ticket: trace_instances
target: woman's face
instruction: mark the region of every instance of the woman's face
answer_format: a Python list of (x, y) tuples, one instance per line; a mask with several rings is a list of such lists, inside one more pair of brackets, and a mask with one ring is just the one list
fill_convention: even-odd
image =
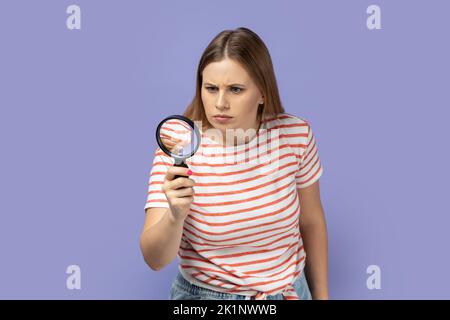
[[(212, 126), (220, 131), (225, 139), (227, 129), (241, 129), (245, 131), (249, 129), (257, 129), (259, 125), (257, 114), (259, 104), (264, 102), (263, 96), (258, 88), (247, 72), (239, 63), (231, 59), (227, 58), (221, 61), (209, 63), (203, 70), (203, 79), (201, 95), (207, 119)], [(215, 117), (220, 114), (226, 115), (230, 117), (226, 119)]]

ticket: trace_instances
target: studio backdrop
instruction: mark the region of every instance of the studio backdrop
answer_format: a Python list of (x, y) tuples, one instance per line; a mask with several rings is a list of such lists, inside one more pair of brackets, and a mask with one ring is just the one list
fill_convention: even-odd
[(450, 3), (444, 0), (398, 1), (316, 1), (156, 1), (46, 1), (2, 0), (0, 6), (0, 135), (1, 142), (0, 191), (0, 299), (167, 299), (172, 280), (178, 269), (178, 259), (159, 271), (152, 270), (144, 261), (138, 244), (144, 221), (150, 171), (157, 143), (155, 133), (158, 123), (169, 115), (183, 113), (194, 95), (198, 59), (210, 40), (222, 30), (248, 27), (259, 35), (270, 51), (283, 105), (287, 113), (306, 119), (313, 128), (323, 168), (320, 185), (329, 238), (329, 286), (331, 299), (450, 299), (450, 258), (448, 253), (450, 216), (447, 201), (450, 180), (448, 141), (450, 52), (448, 19)]

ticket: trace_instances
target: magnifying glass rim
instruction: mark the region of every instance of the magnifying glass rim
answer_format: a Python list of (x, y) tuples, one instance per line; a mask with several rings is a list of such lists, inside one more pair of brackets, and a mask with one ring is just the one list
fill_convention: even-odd
[[(192, 120), (184, 116), (180, 115), (171, 115), (162, 120), (158, 125), (156, 132), (156, 136), (157, 142), (159, 146), (165, 153), (178, 160), (184, 160), (192, 156), (197, 150), (198, 149), (201, 142), (201, 137), (200, 132), (198, 128)], [(163, 124), (167, 121), (173, 119), (174, 119), (183, 121), (189, 124), (190, 127), (194, 130), (194, 134), (197, 136), (197, 140), (198, 142), (194, 149), (193, 149), (189, 155), (185, 156), (179, 156), (175, 154), (174, 154), (168, 150), (162, 142), (160, 136), (160, 129)]]

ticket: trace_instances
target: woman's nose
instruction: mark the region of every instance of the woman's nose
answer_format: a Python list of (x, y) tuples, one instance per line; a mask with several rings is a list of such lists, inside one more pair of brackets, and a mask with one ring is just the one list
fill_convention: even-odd
[(225, 98), (225, 94), (222, 92), (223, 93), (219, 93), (218, 98), (216, 102), (216, 108), (221, 109), (228, 108), (228, 104)]

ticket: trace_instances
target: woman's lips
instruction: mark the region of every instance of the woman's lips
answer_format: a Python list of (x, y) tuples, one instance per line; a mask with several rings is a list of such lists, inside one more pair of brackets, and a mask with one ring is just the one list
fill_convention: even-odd
[(215, 116), (213, 117), (217, 122), (221, 123), (225, 123), (228, 122), (232, 119), (234, 118), (230, 117), (225, 117)]

